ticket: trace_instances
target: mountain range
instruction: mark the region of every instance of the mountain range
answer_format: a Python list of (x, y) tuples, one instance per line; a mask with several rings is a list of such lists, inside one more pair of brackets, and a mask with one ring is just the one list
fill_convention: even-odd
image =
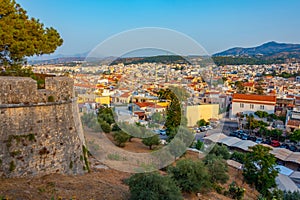
[(299, 59), (300, 57), (300, 44), (279, 43), (278, 43), (274, 41), (270, 41), (272, 42), (268, 42), (256, 47), (247, 48), (237, 47), (226, 50), (222, 52), (217, 53), (212, 56), (216, 57), (221, 56), (242, 57), (254, 57), (275, 58), (294, 58)]
[[(271, 41), (256, 47), (245, 48), (241, 47), (237, 47), (226, 50), (212, 55), (213, 58), (216, 64), (254, 64), (279, 63), (283, 63), (287, 61), (295, 61), (300, 62), (300, 44), (279, 43), (274, 41)], [(72, 55), (45, 55), (38, 57), (33, 58), (29, 58), (29, 64), (46, 64), (69, 63), (75, 61), (84, 61), (89, 52), (85, 53)], [(168, 58), (168, 62), (181, 62), (182, 59), (175, 56), (161, 56), (157, 55), (159, 56), (142, 57), (124, 58), (118, 59), (114, 62), (136, 63), (143, 62), (158, 62), (159, 60), (161, 63), (163, 58)], [(116, 60), (111, 58), (110, 58), (107, 60)], [(104, 61), (108, 59), (103, 58)]]

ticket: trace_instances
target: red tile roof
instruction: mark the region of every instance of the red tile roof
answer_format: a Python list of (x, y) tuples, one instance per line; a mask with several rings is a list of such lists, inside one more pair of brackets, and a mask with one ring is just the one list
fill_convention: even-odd
[(248, 82), (247, 82), (243, 84), (243, 86), (248, 87), (253, 87), (254, 85), (254, 83)]
[(142, 111), (138, 111), (133, 113), (137, 115), (140, 117), (146, 116), (144, 115), (146, 114)]
[(290, 126), (299, 127), (300, 125), (300, 120), (288, 120), (287, 125)]
[(151, 102), (138, 102), (134, 104), (138, 105), (140, 108), (147, 107), (155, 104)]
[(276, 96), (259, 95), (247, 94), (242, 94), (234, 93), (233, 96), (233, 101), (236, 100), (244, 100), (261, 101), (274, 102), (275, 104), (276, 100)]
[(130, 92), (126, 92), (121, 95), (119, 96), (122, 97), (129, 98), (127, 97), (131, 96)]

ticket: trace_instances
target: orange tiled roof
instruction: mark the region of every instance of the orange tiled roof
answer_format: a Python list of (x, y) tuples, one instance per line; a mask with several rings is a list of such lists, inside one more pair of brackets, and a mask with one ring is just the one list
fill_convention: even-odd
[(141, 117), (145, 116), (145, 112), (143, 111), (137, 111), (133, 113), (137, 115), (140, 117)]
[(300, 125), (300, 120), (288, 120), (287, 125), (292, 126), (299, 127)]
[(155, 104), (151, 102), (138, 102), (134, 104), (138, 105), (141, 109), (143, 107), (147, 107)]
[(243, 86), (248, 87), (253, 87), (254, 85), (254, 83), (248, 82), (247, 82), (243, 84)]
[(270, 102), (274, 102), (275, 104), (276, 100), (276, 96), (259, 95), (247, 94), (242, 94), (234, 93), (233, 96), (233, 101), (236, 100), (246, 100), (259, 101)]
[(130, 92), (126, 92), (121, 95), (119, 96), (122, 97), (129, 98), (127, 97), (131, 96)]

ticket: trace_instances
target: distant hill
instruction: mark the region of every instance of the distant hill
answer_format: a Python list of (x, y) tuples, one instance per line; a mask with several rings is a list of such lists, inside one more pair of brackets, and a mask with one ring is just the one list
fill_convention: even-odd
[(278, 43), (273, 41), (271, 42), (265, 43), (261, 45), (256, 47), (246, 48), (238, 47), (232, 48), (222, 52), (214, 54), (213, 56), (244, 56), (257, 57), (261, 56), (265, 57), (274, 58), (280, 57), (289, 58), (293, 57), (300, 58), (300, 44), (296, 44)]
[(30, 60), (29, 59), (28, 64), (36, 65), (43, 64), (57, 64), (72, 63), (81, 62), (85, 60), (85, 57), (59, 57), (57, 58), (41, 60)]
[(157, 55), (159, 56), (141, 57), (135, 57), (123, 58), (119, 58), (115, 60), (111, 63), (112, 65), (122, 63), (126, 65), (128, 64), (132, 64), (151, 63), (156, 63), (171, 64), (169, 63), (185, 64), (189, 62), (183, 57), (176, 55)]
[(265, 43), (259, 46), (255, 47), (247, 48), (237, 47), (229, 49), (225, 51), (214, 54), (213, 57), (215, 64), (220, 65), (236, 65), (247, 64), (251, 65), (268, 64), (280, 64), (288, 62), (300, 62), (300, 44), (296, 44), (278, 43), (273, 41), (271, 42)]

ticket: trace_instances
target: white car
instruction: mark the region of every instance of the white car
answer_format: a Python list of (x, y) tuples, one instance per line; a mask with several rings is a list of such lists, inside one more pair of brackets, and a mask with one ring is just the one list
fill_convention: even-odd
[(208, 130), (206, 126), (202, 126), (201, 128), (200, 126), (200, 130), (201, 132), (206, 131)]
[(207, 130), (212, 130), (214, 128), (212, 126), (208, 125), (206, 126)]

